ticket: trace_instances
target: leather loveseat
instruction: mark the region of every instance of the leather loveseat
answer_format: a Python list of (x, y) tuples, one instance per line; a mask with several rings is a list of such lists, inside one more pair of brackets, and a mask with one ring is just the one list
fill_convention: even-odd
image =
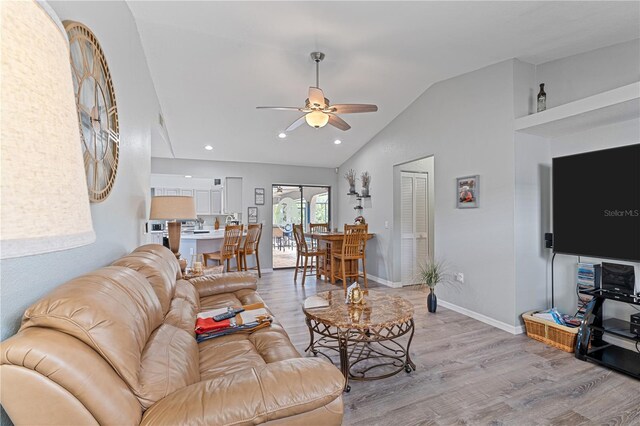
[(17, 334), (2, 342), (0, 354), (1, 403), (15, 424), (118, 425), (143, 424), (167, 424), (237, 425), (267, 423), (272, 424), (340, 424), (343, 416), (342, 392), (344, 381), (339, 370), (325, 360), (302, 358), (276, 319), (270, 327), (247, 334), (234, 334), (197, 343), (194, 336), (195, 316), (201, 310), (232, 305), (245, 305), (263, 302), (256, 292), (256, 278), (244, 272), (182, 280), (177, 260), (168, 249), (158, 245), (145, 245), (110, 265), (79, 277), (59, 286), (28, 309)]

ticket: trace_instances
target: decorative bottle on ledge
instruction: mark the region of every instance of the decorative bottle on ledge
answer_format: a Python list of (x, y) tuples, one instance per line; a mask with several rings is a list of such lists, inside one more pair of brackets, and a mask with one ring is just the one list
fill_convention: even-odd
[(540, 90), (537, 96), (537, 112), (541, 112), (545, 110), (546, 110), (546, 93), (544, 90), (544, 83), (540, 83)]

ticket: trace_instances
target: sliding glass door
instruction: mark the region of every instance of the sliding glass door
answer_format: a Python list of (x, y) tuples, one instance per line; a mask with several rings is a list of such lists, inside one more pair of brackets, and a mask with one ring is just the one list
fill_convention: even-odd
[(293, 234), (293, 224), (303, 224), (305, 232), (309, 232), (309, 223), (330, 223), (330, 187), (322, 186), (284, 185), (273, 184), (272, 188), (273, 212), (273, 240), (272, 244), (274, 269), (295, 267), (296, 259), (296, 249)]

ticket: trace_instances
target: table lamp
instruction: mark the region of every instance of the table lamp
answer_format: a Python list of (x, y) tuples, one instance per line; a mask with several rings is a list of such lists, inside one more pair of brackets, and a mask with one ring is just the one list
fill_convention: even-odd
[(25, 1), (1, 1), (0, 8), (2, 33), (1, 42), (1, 101), (0, 136), (2, 141), (0, 150), (0, 195), (2, 202), (0, 225), (0, 258), (5, 259), (69, 249), (89, 244), (95, 241), (82, 153), (78, 119), (69, 58), (69, 43), (63, 27), (53, 10), (45, 2)]
[(181, 220), (195, 220), (197, 217), (195, 209), (195, 202), (193, 197), (189, 196), (156, 196), (152, 198), (150, 215), (149, 220), (165, 220), (170, 221), (168, 224), (168, 230), (169, 244), (171, 251), (175, 254), (176, 258), (180, 257), (179, 249), (181, 233)]

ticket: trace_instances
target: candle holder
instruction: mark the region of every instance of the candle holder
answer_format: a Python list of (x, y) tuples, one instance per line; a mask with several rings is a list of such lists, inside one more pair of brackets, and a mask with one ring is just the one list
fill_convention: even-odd
[(192, 274), (197, 275), (199, 275), (203, 273), (203, 269), (205, 264), (204, 256), (200, 253), (201, 254), (193, 254), (191, 257), (191, 270)]

